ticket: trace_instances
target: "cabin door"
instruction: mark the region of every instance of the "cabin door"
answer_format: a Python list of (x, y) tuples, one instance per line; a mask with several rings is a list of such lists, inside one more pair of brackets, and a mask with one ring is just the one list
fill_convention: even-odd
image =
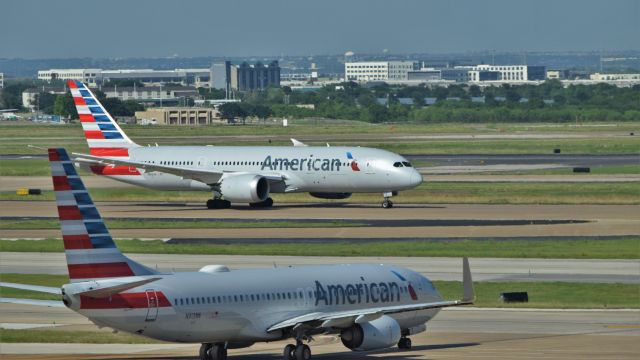
[(151, 289), (145, 291), (148, 303), (148, 308), (146, 317), (145, 321), (154, 321), (157, 319), (158, 311), (158, 300), (157, 295), (155, 290)]

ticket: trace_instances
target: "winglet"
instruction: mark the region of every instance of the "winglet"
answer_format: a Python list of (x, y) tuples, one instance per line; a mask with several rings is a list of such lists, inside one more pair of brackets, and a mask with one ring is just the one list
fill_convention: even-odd
[(308, 145), (296, 139), (292, 138), (290, 139), (292, 142), (294, 147), (307, 147)]
[(462, 302), (472, 304), (475, 300), (475, 295), (472, 278), (469, 262), (467, 257), (463, 257), (463, 295)]

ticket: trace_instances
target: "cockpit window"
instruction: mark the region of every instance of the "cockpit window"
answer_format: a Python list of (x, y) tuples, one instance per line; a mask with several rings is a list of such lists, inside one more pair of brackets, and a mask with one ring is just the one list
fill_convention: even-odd
[(407, 162), (408, 161), (403, 161), (402, 164), (406, 167), (412, 167), (411, 163)]
[(403, 166), (401, 162), (396, 162), (392, 165), (397, 168), (399, 167), (402, 167)]

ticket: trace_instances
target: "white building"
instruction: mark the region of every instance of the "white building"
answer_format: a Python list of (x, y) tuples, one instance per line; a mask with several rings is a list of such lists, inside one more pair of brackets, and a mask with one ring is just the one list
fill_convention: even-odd
[(469, 70), (469, 81), (472, 82), (495, 81), (503, 83), (517, 83), (531, 81), (544, 81), (546, 76), (545, 66), (513, 65), (491, 65), (481, 64), (483, 65), (478, 65)]
[(590, 80), (599, 81), (629, 81), (640, 80), (640, 73), (625, 73), (627, 74), (619, 73), (595, 73), (590, 75)]
[(38, 71), (38, 79), (49, 82), (55, 80), (72, 80), (81, 81), (95, 87), (105, 82), (112, 80), (135, 80), (150, 85), (157, 85), (161, 83), (175, 82), (184, 85), (194, 85), (197, 87), (210, 87), (211, 69), (184, 69), (164, 70), (142, 69), (124, 69), (114, 70), (92, 69), (51, 69)]
[(97, 83), (97, 81), (101, 79), (101, 69), (50, 69), (48, 70), (42, 70), (38, 71), (38, 79), (45, 81), (50, 82), (54, 80), (70, 80), (81, 81), (91, 86), (95, 86)]
[(150, 102), (167, 104), (185, 102), (187, 98), (199, 98), (200, 96), (196, 88), (194, 87), (157, 86), (153, 86), (149, 87), (102, 87), (101, 89), (105, 94), (107, 98), (117, 98), (124, 101), (129, 100), (140, 102)]
[(417, 63), (412, 61), (365, 61), (361, 62), (349, 62), (345, 63), (345, 80), (348, 81), (364, 82), (371, 81), (404, 81), (408, 80), (408, 73), (415, 70), (417, 67)]

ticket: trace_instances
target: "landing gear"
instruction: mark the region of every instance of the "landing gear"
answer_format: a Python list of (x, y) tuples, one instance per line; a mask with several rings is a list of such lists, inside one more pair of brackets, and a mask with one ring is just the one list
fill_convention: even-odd
[(311, 360), (311, 351), (308, 345), (304, 344), (299, 340), (296, 345), (290, 344), (286, 345), (283, 351), (283, 360)]
[(201, 345), (199, 356), (199, 360), (227, 360), (227, 350), (225, 344), (215, 344), (205, 343)]
[(386, 192), (384, 193), (383, 194), (384, 200), (382, 203), (382, 207), (386, 209), (388, 209), (393, 207), (393, 203), (390, 199), (392, 196), (397, 195), (397, 192)]
[(208, 200), (206, 204), (208, 209), (227, 209), (231, 207), (231, 202), (226, 200), (215, 198), (216, 199), (212, 199)]
[(411, 340), (410, 338), (402, 337), (399, 341), (397, 345), (399, 349), (407, 350), (411, 349), (412, 345)]
[(250, 203), (250, 207), (272, 207), (273, 205), (273, 199), (269, 197), (263, 201), (260, 202)]

